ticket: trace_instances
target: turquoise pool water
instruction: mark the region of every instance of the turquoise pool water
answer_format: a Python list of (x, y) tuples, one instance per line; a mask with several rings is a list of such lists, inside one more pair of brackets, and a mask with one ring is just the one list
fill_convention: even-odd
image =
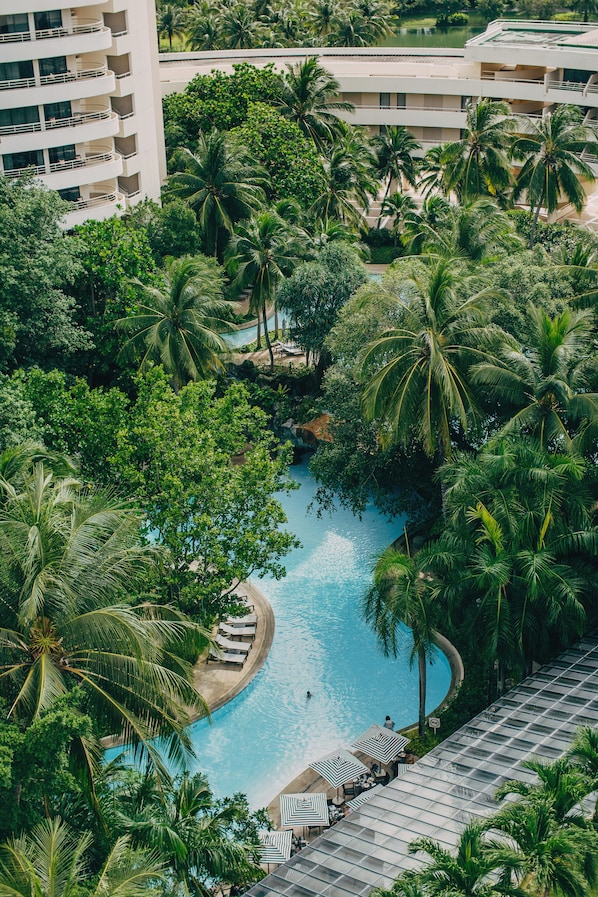
[[(370, 507), (360, 520), (344, 510), (320, 518), (306, 511), (317, 488), (304, 463), (291, 469), (301, 488), (282, 498), (291, 530), (300, 537), (303, 546), (287, 558), (287, 577), (279, 582), (266, 578), (255, 581), (273, 606), (277, 624), (268, 660), (249, 686), (236, 698), (213, 715), (211, 724), (202, 719), (191, 727), (198, 759), (196, 769), (206, 772), (217, 796), (245, 792), (253, 809), (264, 806), (309, 763), (339, 746), (347, 746), (373, 722), (382, 723), (388, 712), (399, 727), (417, 719), (418, 691), (417, 669), (408, 669), (409, 635), (405, 630), (405, 649), (398, 659), (385, 659), (377, 647), (373, 634), (360, 618), (359, 600), (370, 579), (372, 559), (402, 531), (402, 520), (389, 522)], [(442, 702), (450, 684), (450, 671), (447, 659), (439, 653), (428, 675), (428, 710)]]

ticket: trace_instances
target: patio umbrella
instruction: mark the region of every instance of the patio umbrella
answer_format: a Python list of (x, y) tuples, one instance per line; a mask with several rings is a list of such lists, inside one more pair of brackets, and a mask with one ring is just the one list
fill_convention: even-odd
[(258, 834), (262, 844), (259, 849), (261, 860), (268, 865), (268, 872), (270, 864), (280, 864), (285, 862), (291, 857), (292, 838), (293, 834), (291, 830), (285, 830), (283, 831), (260, 831)]
[(280, 805), (281, 826), (285, 828), (310, 825), (319, 826), (328, 825), (329, 817), (326, 793), (322, 792), (311, 793), (281, 794), (279, 799)]
[(366, 802), (375, 794), (382, 790), (383, 785), (375, 785), (375, 786), (363, 792), (351, 800), (347, 801), (347, 805), (351, 810), (355, 810), (362, 806)]
[(337, 799), (338, 797), (338, 790), (341, 785), (354, 780), (360, 775), (371, 772), (367, 766), (346, 750), (340, 749), (329, 754), (317, 761), (310, 764), (310, 768), (314, 769), (337, 789)]
[(397, 757), (409, 742), (403, 735), (375, 723), (353, 743), (352, 747), (383, 763), (388, 763)]

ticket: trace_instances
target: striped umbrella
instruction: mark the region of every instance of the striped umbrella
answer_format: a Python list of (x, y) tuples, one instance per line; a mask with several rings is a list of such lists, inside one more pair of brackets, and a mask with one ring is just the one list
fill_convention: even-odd
[(360, 775), (371, 772), (367, 766), (346, 750), (340, 749), (329, 754), (314, 763), (310, 764), (310, 768), (314, 769), (337, 789), (337, 797), (339, 787), (344, 784), (354, 780)]
[(396, 758), (409, 742), (402, 734), (382, 726), (374, 724), (355, 741), (352, 747), (383, 763), (387, 763)]
[(284, 831), (261, 831), (258, 833), (262, 844), (259, 850), (261, 857), (261, 861), (268, 865), (273, 864), (278, 865), (287, 861), (291, 857), (292, 839), (293, 834), (291, 830)]
[(360, 794), (347, 802), (347, 806), (351, 808), (351, 810), (356, 810), (369, 800), (372, 796), (382, 790), (383, 786), (381, 785), (376, 785), (373, 787), (364, 791)]
[(314, 793), (280, 794), (280, 807), (281, 825), (286, 828), (291, 827), (313, 825), (320, 826), (329, 824), (329, 817), (326, 792), (316, 792)]

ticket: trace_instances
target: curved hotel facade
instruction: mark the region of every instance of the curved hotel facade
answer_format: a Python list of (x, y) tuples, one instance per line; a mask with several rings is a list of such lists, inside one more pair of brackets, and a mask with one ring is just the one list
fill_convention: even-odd
[(119, 212), (144, 197), (159, 198), (161, 183), (165, 175), (165, 162), (155, 23), (154, 0), (75, 0), (70, 5), (63, 0), (0, 0), (0, 173), (12, 178), (30, 173), (74, 204), (65, 221), (68, 228), (89, 218), (102, 219)]
[(194, 75), (217, 69), (231, 72), (233, 64), (245, 61), (261, 66), (271, 63), (280, 69), (310, 55), (317, 55), (339, 83), (341, 99), (354, 103), (355, 113), (346, 117), (355, 124), (367, 126), (374, 132), (388, 125), (405, 125), (425, 150), (440, 143), (457, 139), (465, 125), (467, 101), (483, 97), (506, 101), (512, 113), (541, 116), (563, 103), (576, 104), (583, 110), (586, 123), (598, 123), (598, 26), (552, 22), (497, 21), (490, 24), (484, 33), (470, 40), (463, 49), (381, 47), (371, 48), (334, 48), (203, 52), (184, 54), (160, 54), (160, 82), (163, 96), (184, 89)]

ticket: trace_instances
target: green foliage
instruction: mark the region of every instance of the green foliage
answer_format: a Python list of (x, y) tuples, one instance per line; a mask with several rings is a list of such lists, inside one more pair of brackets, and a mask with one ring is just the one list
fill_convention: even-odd
[(282, 76), (275, 72), (272, 63), (260, 69), (247, 63), (233, 65), (234, 71), (230, 75), (216, 70), (209, 75), (197, 75), (189, 84), (183, 93), (171, 94), (164, 99), (164, 118), (167, 149), (171, 152), (180, 146), (185, 146), (194, 151), (197, 145), (198, 131), (208, 132), (212, 130), (226, 131), (245, 124), (250, 104), (259, 103), (273, 104), (281, 89)]
[(113, 463), (126, 494), (135, 495), (145, 510), (149, 527), (170, 551), (174, 562), (163, 582), (169, 590), (165, 597), (175, 600), (181, 608), (205, 620), (224, 611), (230, 599), (221, 595), (252, 574), (268, 573), (280, 579), (284, 574), (282, 558), (295, 544), (294, 537), (280, 528), (287, 519), (274, 493), (285, 487), (289, 455), (284, 449), (273, 456), (274, 440), (265, 427), (265, 415), (249, 403), (247, 393), (242, 384), (233, 384), (219, 397), (213, 382), (189, 383), (175, 395), (160, 368), (137, 380), (138, 397), (125, 428), (118, 435), (118, 449)]
[(461, 12), (457, 12), (449, 15), (447, 19), (447, 24), (450, 26), (464, 26), (468, 24), (469, 18), (467, 14)]
[(27, 728), (22, 728), (11, 722), (0, 720), (0, 840), (16, 832), (28, 830), (49, 814), (57, 814), (63, 805), (65, 796), (79, 793), (80, 787), (71, 769), (71, 743), (77, 739), (89, 739), (92, 734), (92, 720), (77, 709), (81, 699), (81, 691), (77, 689), (57, 701)]
[(277, 111), (263, 103), (249, 103), (246, 122), (231, 133), (234, 139), (247, 148), (253, 156), (268, 172), (268, 195), (271, 200), (286, 199), (295, 199), (304, 211), (310, 207), (323, 188), (324, 176), (317, 152), (296, 123), (285, 118)]
[(89, 335), (75, 320), (75, 303), (67, 293), (80, 271), (81, 246), (74, 240), (65, 236), (58, 225), (68, 207), (55, 192), (33, 185), (24, 178), (11, 180), (0, 178), (0, 341), (0, 369), (7, 371), (21, 364), (63, 367), (68, 366), (76, 353), (91, 346)]
[(148, 199), (135, 206), (129, 215), (128, 224), (146, 235), (153, 254), (156, 265), (162, 265), (167, 256), (178, 258), (183, 255), (196, 255), (201, 249), (201, 232), (195, 214), (183, 200), (166, 197), (163, 207)]

